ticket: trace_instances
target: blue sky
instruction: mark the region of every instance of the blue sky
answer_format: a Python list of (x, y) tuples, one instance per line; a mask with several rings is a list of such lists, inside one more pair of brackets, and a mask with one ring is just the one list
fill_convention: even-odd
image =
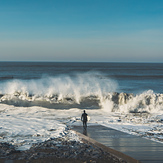
[(163, 0), (0, 0), (0, 60), (3, 61), (78, 61), (123, 62), (163, 62)]

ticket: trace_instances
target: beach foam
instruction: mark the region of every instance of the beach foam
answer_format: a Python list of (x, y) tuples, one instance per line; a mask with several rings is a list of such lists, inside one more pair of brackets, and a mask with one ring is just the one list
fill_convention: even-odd
[(57, 138), (62, 137), (67, 135), (68, 136), (76, 141), (77, 141), (77, 137), (73, 133), (69, 131), (66, 125), (62, 124), (55, 120), (58, 119), (52, 114), (55, 114), (54, 110), (50, 110), (45, 108), (37, 107), (31, 107), (27, 108), (23, 107), (17, 107), (0, 104), (0, 138), (1, 142), (7, 142), (15, 145), (19, 148), (17, 149), (25, 150), (31, 147), (32, 144), (42, 142), (49, 139), (50, 138)]

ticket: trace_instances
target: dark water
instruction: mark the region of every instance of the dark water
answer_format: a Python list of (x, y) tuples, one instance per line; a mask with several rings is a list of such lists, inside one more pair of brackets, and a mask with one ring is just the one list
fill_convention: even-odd
[(61, 75), (73, 76), (74, 74), (92, 72), (98, 72), (98, 74), (94, 73), (97, 77), (102, 79), (107, 78), (111, 79), (118, 83), (118, 92), (136, 93), (140, 93), (147, 90), (152, 90), (156, 93), (163, 93), (163, 63), (76, 63), (52, 62), (0, 62), (0, 83), (4, 83), (10, 81), (12, 81), (16, 79), (23, 80), (39, 79), (46, 76), (55, 77)]

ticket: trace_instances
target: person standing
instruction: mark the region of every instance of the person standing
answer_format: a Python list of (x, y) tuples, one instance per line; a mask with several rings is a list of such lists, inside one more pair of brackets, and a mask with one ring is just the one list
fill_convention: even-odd
[(81, 121), (83, 122), (83, 127), (86, 128), (87, 126), (87, 117), (88, 115), (85, 111), (84, 109), (84, 112), (81, 117)]

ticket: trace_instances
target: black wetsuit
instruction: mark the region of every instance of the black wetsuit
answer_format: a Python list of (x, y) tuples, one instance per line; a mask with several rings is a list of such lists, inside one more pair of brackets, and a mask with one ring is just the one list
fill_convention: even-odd
[(83, 113), (81, 117), (81, 119), (83, 122), (83, 127), (87, 127), (87, 114), (85, 113)]

